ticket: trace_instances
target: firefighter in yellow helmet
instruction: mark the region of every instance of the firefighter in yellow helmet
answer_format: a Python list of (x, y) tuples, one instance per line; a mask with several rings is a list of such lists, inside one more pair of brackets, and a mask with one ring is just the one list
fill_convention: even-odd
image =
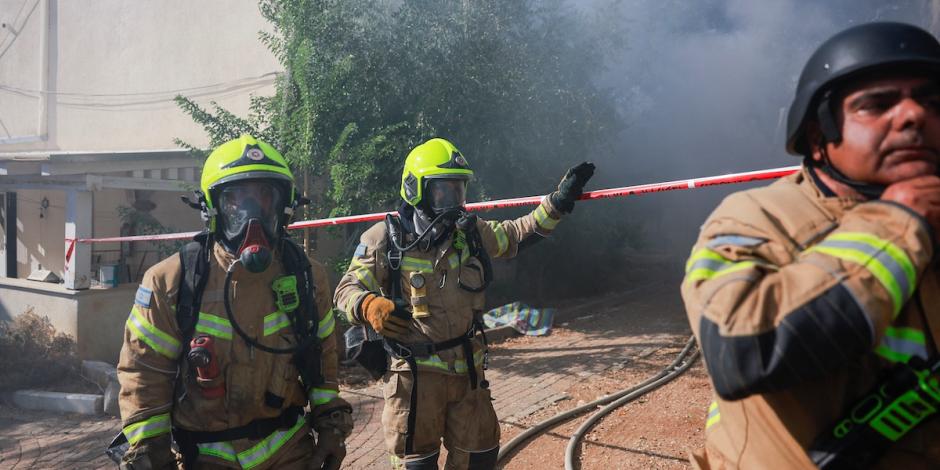
[[(483, 366), (486, 352), (480, 317), (484, 307), (484, 291), (492, 277), (490, 258), (508, 258), (517, 255), (522, 248), (553, 232), (563, 213), (570, 213), (595, 167), (585, 162), (571, 169), (554, 192), (532, 212), (515, 220), (485, 221), (464, 211), (466, 186), (473, 174), (465, 157), (448, 141), (437, 137), (415, 148), (407, 157), (402, 175), (401, 194), (403, 201), (397, 216), (375, 225), (363, 234), (348, 270), (338, 285), (333, 301), (356, 326), (347, 333), (347, 346), (376, 377), (384, 381), (385, 406), (382, 418), (386, 443), (394, 468), (417, 469), (436, 469), (441, 443), (448, 449), (447, 469), (495, 469), (500, 432)], [(386, 363), (385, 350), (392, 356)]]
[(201, 210), (209, 228), (179, 252), (149, 269), (144, 276), (128, 319), (118, 368), (123, 435), (130, 445), (121, 462), (124, 468), (178, 468), (171, 447), (171, 435), (179, 449), (183, 468), (311, 468), (338, 469), (345, 455), (345, 439), (352, 430), (351, 407), (338, 396), (333, 312), (326, 269), (306, 257), (301, 249), (287, 237), (285, 229), (299, 200), (288, 164), (273, 147), (246, 134), (216, 148), (206, 160), (197, 199), (189, 204)]
[(940, 421), (935, 414), (940, 402), (937, 355), (940, 338), (940, 277), (936, 254), (940, 210), (940, 41), (916, 26), (897, 23), (870, 23), (849, 28), (823, 43), (805, 64), (789, 114), (787, 151), (804, 156), (802, 170), (767, 187), (738, 192), (726, 198), (705, 222), (688, 263), (682, 293), (691, 325), (701, 347), (714, 392), (705, 423), (705, 447), (693, 453), (692, 464), (697, 469), (745, 468), (750, 469), (917, 469), (940, 468)]

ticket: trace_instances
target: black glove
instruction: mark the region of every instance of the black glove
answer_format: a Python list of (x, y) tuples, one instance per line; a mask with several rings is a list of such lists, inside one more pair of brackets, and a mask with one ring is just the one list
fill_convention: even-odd
[(550, 195), (551, 202), (556, 209), (565, 214), (573, 212), (575, 201), (582, 195), (584, 187), (595, 171), (595, 164), (587, 162), (583, 162), (571, 168), (570, 168), (562, 179), (558, 186), (558, 190)]

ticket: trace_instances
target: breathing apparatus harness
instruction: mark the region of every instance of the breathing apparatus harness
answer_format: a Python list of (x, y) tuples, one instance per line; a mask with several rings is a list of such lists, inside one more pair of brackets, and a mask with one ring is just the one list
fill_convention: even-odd
[[(304, 391), (308, 396), (311, 389), (324, 383), (321, 366), (321, 345), (317, 333), (319, 317), (315, 301), (316, 290), (310, 263), (300, 247), (286, 235), (282, 228), (277, 244), (286, 275), (275, 280), (272, 287), (278, 309), (289, 317), (297, 344), (286, 349), (267, 346), (248, 336), (238, 323), (232, 312), (230, 301), (230, 286), (237, 267), (242, 266), (250, 272), (263, 272), (270, 263), (272, 255), (256, 221), (250, 221), (247, 234), (239, 249), (239, 255), (227, 269), (224, 284), (224, 306), (228, 320), (235, 331), (250, 346), (271, 354), (290, 354), (299, 373)], [(213, 244), (217, 242), (213, 233), (204, 230), (180, 250), (182, 272), (176, 314), (177, 323), (186, 341), (180, 342), (187, 347), (198, 322), (201, 300), (209, 275)], [(280, 416), (257, 420), (240, 427), (210, 432), (186, 430), (174, 427), (173, 437), (180, 447), (186, 461), (185, 468), (191, 468), (198, 454), (197, 443), (227, 441), (244, 438), (260, 439), (279, 429), (292, 426), (303, 413), (301, 407), (288, 407)], [(204, 196), (200, 191), (195, 191), (196, 202), (183, 197), (185, 203), (202, 211), (204, 219), (210, 216)], [(274, 396), (268, 392), (265, 397), (265, 403), (278, 408), (283, 405), (283, 398)], [(299, 204), (305, 203), (305, 199), (299, 199), (286, 209), (292, 210)], [(177, 387), (182, 383), (177, 376)], [(185, 350), (181, 357), (188, 356)]]
[[(397, 307), (402, 308), (408, 304), (402, 293), (401, 268), (403, 253), (418, 248), (420, 244), (425, 243), (425, 252), (433, 244), (452, 233), (454, 238), (453, 247), (459, 252), (458, 261), (465, 250), (469, 250), (469, 256), (477, 258), (483, 267), (481, 286), (467, 286), (461, 280), (460, 274), (463, 263), (459, 263), (457, 281), (459, 288), (474, 293), (482, 292), (488, 287), (492, 279), (492, 265), (477, 228), (477, 217), (458, 207), (438, 214), (425, 229), (409, 243), (405, 244), (401, 217), (405, 217), (404, 211), (400, 211), (400, 218), (387, 215), (385, 219), (388, 249), (387, 256), (391, 286), (391, 297)], [(474, 317), (470, 328), (465, 334), (438, 343), (419, 343), (405, 344), (390, 338), (382, 338), (386, 353), (407, 362), (411, 373), (412, 383), (405, 444), (405, 454), (414, 453), (414, 438), (416, 427), (416, 413), (418, 397), (418, 360), (458, 346), (462, 348), (471, 389), (490, 387), (488, 381), (478, 376), (473, 355), (473, 339), (479, 331), (484, 344), (484, 358), (483, 369), (486, 369), (486, 352), (487, 343), (482, 322)], [(372, 337), (366, 332), (366, 338)]]

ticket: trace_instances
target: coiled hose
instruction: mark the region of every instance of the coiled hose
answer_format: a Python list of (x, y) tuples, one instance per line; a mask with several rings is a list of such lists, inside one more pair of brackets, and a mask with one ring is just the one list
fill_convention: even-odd
[[(625, 398), (632, 397), (622, 403), (626, 403), (666, 383), (687, 370), (698, 356), (698, 350), (687, 362), (677, 369), (676, 367), (685, 360), (695, 346), (694, 336), (689, 338), (686, 344), (671, 364), (652, 377), (639, 384), (611, 395), (605, 396), (586, 404), (556, 415), (537, 424), (520, 434), (501, 447), (497, 459), (498, 463), (502, 463), (505, 458), (513, 452), (515, 448), (532, 437), (570, 418), (601, 406), (607, 405)], [(569, 447), (573, 446), (569, 442)]]

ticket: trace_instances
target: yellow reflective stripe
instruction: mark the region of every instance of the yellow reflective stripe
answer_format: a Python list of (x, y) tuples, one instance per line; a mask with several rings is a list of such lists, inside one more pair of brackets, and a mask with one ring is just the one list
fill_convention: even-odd
[(927, 360), (928, 352), (926, 346), (926, 337), (923, 331), (915, 328), (905, 327), (888, 327), (885, 334), (875, 352), (890, 362), (907, 362), (911, 357), (916, 356)]
[(706, 430), (712, 426), (720, 421), (720, 413), (717, 402), (712, 402), (709, 408), (705, 428)]
[[(454, 364), (454, 368), (456, 373), (466, 373), (468, 369), (467, 368), (465, 359), (456, 359)], [(483, 363), (484, 352), (482, 349), (475, 352), (473, 357), (475, 366), (479, 366)]]
[(130, 444), (134, 445), (141, 441), (141, 440), (169, 433), (171, 428), (170, 414), (166, 413), (153, 416), (149, 418), (129, 425), (123, 428), (123, 433)]
[[(703, 248), (693, 252), (686, 264), (685, 268), (687, 274), (691, 271), (696, 264), (703, 265), (708, 265), (712, 264), (717, 265), (734, 263), (711, 249), (707, 248)], [(706, 261), (712, 261), (715, 263), (703, 263)]]
[(333, 332), (335, 327), (335, 319), (334, 310), (331, 308), (323, 319), (319, 321), (318, 326), (318, 336), (321, 340), (326, 338), (330, 336)]
[(450, 368), (446, 362), (442, 361), (440, 357), (436, 354), (434, 354), (425, 359), (416, 359), (416, 364), (426, 366), (437, 368), (449, 372)]
[(268, 336), (275, 333), (281, 329), (290, 325), (290, 319), (286, 314), (280, 311), (278, 311), (265, 316), (263, 320), (263, 335)]
[(297, 422), (293, 427), (288, 430), (282, 430), (276, 431), (254, 446), (244, 451), (237, 454), (238, 461), (244, 469), (251, 469), (263, 463), (276, 453), (303, 425), (304, 421), (303, 417), (299, 417)]
[(236, 454), (232, 445), (227, 442), (217, 442), (215, 443), (201, 443), (197, 444), (198, 450), (200, 454), (219, 458), (231, 462), (236, 462)]
[(458, 262), (458, 253), (452, 253), (448, 258), (448, 262), (451, 269), (455, 269), (461, 264), (462, 264), (468, 260), (470, 256), (469, 250), (461, 250), (460, 255), (460, 261)]
[(532, 213), (538, 225), (544, 229), (549, 230), (553, 230), (557, 225), (560, 220), (552, 217), (547, 211), (543, 205), (539, 205)]
[(752, 260), (736, 261), (732, 261), (725, 258), (716, 252), (708, 248), (702, 248), (692, 254), (686, 264), (686, 280), (690, 282), (713, 279), (722, 276), (755, 267), (759, 264), (764, 264)]
[(339, 393), (338, 391), (330, 389), (313, 388), (310, 393), (309, 399), (312, 405), (316, 406), (325, 404), (338, 397)]
[(808, 249), (807, 252), (816, 252), (824, 254), (860, 265), (865, 268), (884, 286), (892, 300), (894, 316), (898, 314), (903, 306), (905, 300), (905, 296), (898, 281), (889, 269), (878, 259), (863, 251), (853, 248), (839, 248), (831, 246), (826, 246), (825, 241)]
[(505, 253), (509, 245), (508, 237), (501, 223), (494, 221), (488, 221), (487, 223), (493, 232), (497, 242), (497, 252), (494, 256), (498, 257)]
[(912, 261), (906, 252), (891, 242), (879, 238), (867, 233), (853, 232), (843, 232), (834, 234), (826, 238), (826, 241), (836, 241), (841, 240), (865, 243), (876, 249), (884, 252), (901, 268), (907, 281), (907, 288), (906, 293), (908, 296), (913, 294), (916, 284), (916, 270)]
[(143, 316), (135, 304), (126, 322), (126, 327), (132, 331), (135, 336), (160, 354), (172, 359), (176, 359), (180, 353), (181, 347), (179, 341), (168, 334), (160, 330), (148, 322)]
[(402, 256), (401, 269), (409, 271), (427, 273), (433, 273), (433, 264), (431, 260)]
[(196, 331), (202, 333), (217, 337), (222, 339), (231, 340), (233, 336), (233, 330), (230, 323), (227, 319), (214, 315), (203, 312), (200, 312), (198, 322), (196, 326)]
[(355, 268), (352, 271), (353, 273), (364, 287), (370, 291), (375, 292), (379, 290), (378, 282), (375, 277), (370, 268), (365, 265), (357, 259), (354, 258), (351, 262), (351, 266)]

